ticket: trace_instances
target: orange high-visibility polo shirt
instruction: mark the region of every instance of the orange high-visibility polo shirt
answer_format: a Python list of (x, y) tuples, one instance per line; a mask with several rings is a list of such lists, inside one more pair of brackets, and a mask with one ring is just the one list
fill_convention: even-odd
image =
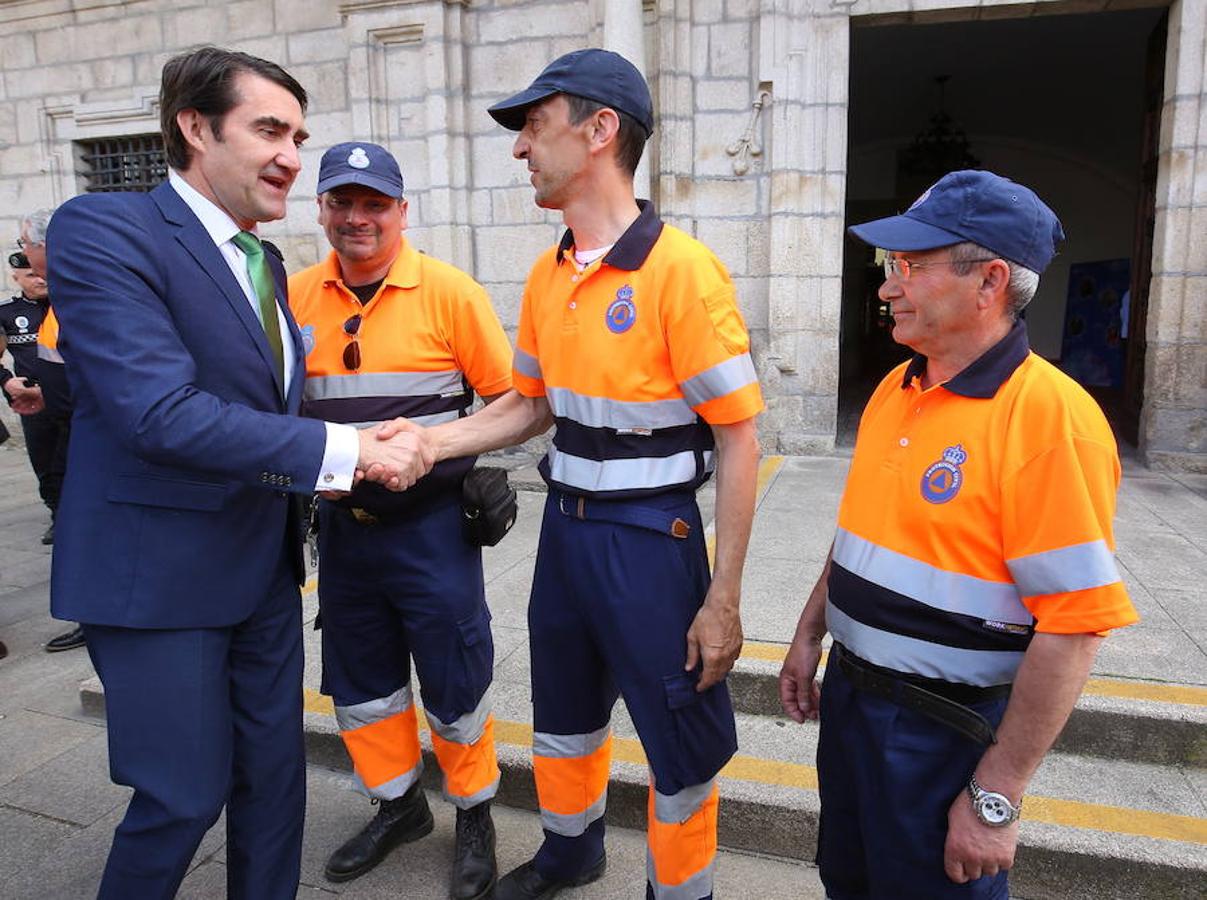
[[(404, 237), (399, 254), (374, 297), (364, 306), (342, 281), (337, 253), (289, 278), (289, 304), (302, 332), (307, 367), (302, 414), (332, 422), (366, 426), (401, 415), (426, 426), (463, 417), (471, 404), (474, 392), (487, 397), (510, 389), (511, 348), (485, 290), (463, 271), (419, 252)], [(473, 463), (473, 458), (440, 463), (410, 499), (361, 484), (348, 503), (361, 507), (370, 495), (378, 500), (372, 506), (401, 507), (439, 485), (457, 484)], [(344, 351), (354, 339), (360, 344), (360, 367), (353, 372), (344, 365)], [(355, 328), (345, 326), (357, 315), (361, 319)]]
[(713, 438), (710, 425), (731, 424), (754, 417), (764, 406), (749, 348), (749, 339), (728, 273), (714, 254), (698, 241), (659, 220), (652, 205), (641, 200), (641, 214), (605, 256), (580, 270), (573, 257), (573, 234), (568, 230), (560, 245), (542, 255), (531, 270), (523, 295), (513, 374), (515, 388), (526, 397), (546, 396), (557, 423), (552, 445), (540, 468), (549, 484), (575, 494), (609, 499), (698, 487), (713, 470)]
[(37, 354), (38, 358), (51, 363), (63, 364), (64, 360), (58, 348), (58, 344), (60, 328), (52, 306), (47, 312), (39, 329), (37, 343)]
[(1020, 321), (1005, 338), (949, 382), (922, 390), (923, 356), (897, 367), (883, 380), (864, 410), (839, 515), (829, 586), (828, 625), (833, 636), (861, 658), (893, 670), (946, 681), (985, 686), (1010, 683), (1034, 631), (1054, 633), (1100, 633), (1138, 620), (1115, 563), (1112, 525), (1120, 468), (1114, 437), (1099, 407), (1077, 383), (1029, 350), (1025, 328)]

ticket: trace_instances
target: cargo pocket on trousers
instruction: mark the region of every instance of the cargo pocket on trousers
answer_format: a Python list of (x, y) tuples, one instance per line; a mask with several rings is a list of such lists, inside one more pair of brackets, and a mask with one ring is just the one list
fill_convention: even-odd
[(675, 789), (700, 784), (715, 776), (737, 749), (736, 731), (732, 706), (727, 687), (724, 681), (703, 692), (697, 692), (698, 673), (682, 672), (663, 677), (667, 705), (677, 742), (670, 764), (673, 768), (672, 774), (679, 782)]
[(491, 614), (484, 605), (470, 616), (457, 622), (458, 641), (457, 652), (452, 655), (452, 670), (449, 674), (451, 690), (449, 700), (456, 707), (453, 711), (458, 716), (474, 711), (491, 681), (494, 658), (492, 637), (490, 628)]

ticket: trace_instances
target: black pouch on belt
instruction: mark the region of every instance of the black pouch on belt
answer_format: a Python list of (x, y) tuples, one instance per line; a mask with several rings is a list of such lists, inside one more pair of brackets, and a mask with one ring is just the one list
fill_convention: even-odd
[(480, 546), (495, 546), (515, 523), (517, 512), (517, 493), (509, 484), (506, 470), (498, 467), (477, 467), (470, 471), (464, 480), (462, 488), (462, 531), (467, 542)]

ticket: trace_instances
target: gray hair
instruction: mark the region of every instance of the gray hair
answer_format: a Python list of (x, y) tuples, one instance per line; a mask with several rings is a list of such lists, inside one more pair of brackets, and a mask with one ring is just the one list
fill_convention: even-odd
[(54, 210), (47, 208), (41, 208), (27, 214), (21, 218), (19, 227), (28, 243), (36, 245), (44, 245), (46, 241), (47, 230)]
[[(1007, 310), (1013, 319), (1017, 319), (1022, 311), (1034, 297), (1039, 284), (1039, 274), (1019, 264), (1003, 258), (1009, 269), (1009, 275), (1006, 293), (1007, 299)], [(949, 251), (955, 274), (962, 276), (968, 275), (975, 261), (989, 259), (1002, 258), (991, 250), (973, 242), (964, 242), (952, 246)]]

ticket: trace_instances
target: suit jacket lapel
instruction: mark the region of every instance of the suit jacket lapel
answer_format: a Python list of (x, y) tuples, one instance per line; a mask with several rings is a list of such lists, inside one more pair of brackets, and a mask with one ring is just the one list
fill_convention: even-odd
[(194, 259), (219, 290), (244, 327), (277, 386), (278, 397), (284, 393), (275, 372), (275, 366), (263, 327), (221, 253), (202, 224), (170, 185), (165, 182), (150, 193), (167, 222), (176, 226), (175, 238)]
[(302, 386), (305, 378), (305, 352), (300, 330), (293, 316), (288, 303), (287, 279), (283, 263), (271, 253), (268, 256), (270, 268), (273, 275), (280, 312), (287, 324), (293, 347), (295, 364), (288, 390), (285, 396), (287, 411), (296, 412), (300, 407)]

